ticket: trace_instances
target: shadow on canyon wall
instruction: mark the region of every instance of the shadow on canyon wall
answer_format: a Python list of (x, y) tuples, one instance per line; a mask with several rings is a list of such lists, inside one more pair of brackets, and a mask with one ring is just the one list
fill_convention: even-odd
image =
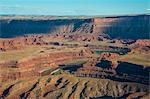
[[(117, 66), (116, 69), (115, 69), (118, 75), (126, 74), (131, 75), (139, 76), (148, 77), (149, 76), (150, 68), (149, 67), (145, 67), (144, 69), (144, 66), (130, 63), (126, 62), (121, 62), (119, 61)], [(112, 65), (111, 61), (105, 60), (100, 61), (102, 62), (97, 63), (97, 65), (95, 66), (105, 69), (112, 69)]]
[(141, 76), (148, 77), (149, 75), (149, 69), (148, 68), (144, 68), (144, 66), (140, 65), (138, 65), (130, 63), (124, 62), (120, 62), (116, 69), (117, 73), (120, 74), (125, 74), (123, 73), (130, 75), (134, 75), (138, 76), (136, 75)]
[(112, 64), (111, 61), (106, 60), (102, 60), (102, 61), (96, 64), (96, 66), (104, 69), (112, 69), (111, 64)]
[(104, 33), (108, 34), (111, 38), (129, 39), (148, 39), (148, 36), (150, 32), (150, 27), (149, 29), (150, 25), (149, 22), (150, 20), (150, 16), (146, 16), (142, 15), (144, 16), (141, 15), (141, 16), (132, 17), (132, 16), (121, 18), (123, 17), (116, 17), (119, 18), (115, 21), (110, 24), (112, 25), (110, 25), (104, 29)]
[[(1, 26), (0, 37), (5, 37), (3, 38), (19, 36), (27, 34), (31, 34), (52, 33), (71, 33), (75, 32), (84, 33), (100, 33), (98, 34), (104, 33), (108, 34), (111, 38), (131, 39), (148, 39), (149, 37), (150, 29), (147, 27), (150, 27), (149, 20), (150, 22), (150, 16), (148, 15), (140, 15), (136, 16), (131, 16), (113, 17), (99, 18), (97, 19), (101, 21), (97, 23), (95, 23), (94, 18), (86, 19), (65, 19), (47, 20), (37, 20), (25, 19), (21, 20), (17, 19), (9, 20), (0, 20)], [(116, 20), (111, 22), (106, 22), (103, 20)]]
[(40, 34), (44, 33), (46, 34), (50, 33), (54, 33), (75, 32), (78, 30), (79, 32), (79, 28), (85, 24), (90, 24), (92, 21), (92, 19), (65, 19), (49, 20), (33, 20), (29, 19), (27, 20), (23, 19), (25, 20), (0, 20), (1, 26), (0, 37), (5, 37), (3, 38), (19, 36), (27, 34)]

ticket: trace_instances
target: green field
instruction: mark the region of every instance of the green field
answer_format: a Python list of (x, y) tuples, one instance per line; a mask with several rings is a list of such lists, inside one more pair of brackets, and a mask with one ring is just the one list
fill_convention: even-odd
[(94, 51), (98, 54), (100, 54), (104, 52), (116, 53), (120, 53), (118, 51), (108, 50), (96, 50)]

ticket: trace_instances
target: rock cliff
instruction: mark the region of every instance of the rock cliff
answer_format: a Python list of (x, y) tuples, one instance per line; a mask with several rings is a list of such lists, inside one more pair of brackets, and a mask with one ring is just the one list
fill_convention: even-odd
[(84, 18), (75, 18), (57, 19), (45, 18), (47, 19), (39, 18), (27, 18), (25, 17), (21, 19), (17, 18), (13, 18), (9, 17), (7, 18), (3, 18), (0, 20), (1, 26), (0, 38), (1, 37), (13, 37), (21, 35), (30, 34), (35, 34), (48, 33), (46, 34), (53, 33), (95, 33), (102, 34), (104, 33), (108, 35), (112, 38), (131, 39), (145, 39), (149, 38), (150, 29), (147, 27), (150, 27), (149, 20), (150, 22), (150, 16), (148, 15), (139, 15), (135, 16), (123, 16), (105, 17), (101, 17), (95, 18), (97, 17), (91, 18), (86, 17)]

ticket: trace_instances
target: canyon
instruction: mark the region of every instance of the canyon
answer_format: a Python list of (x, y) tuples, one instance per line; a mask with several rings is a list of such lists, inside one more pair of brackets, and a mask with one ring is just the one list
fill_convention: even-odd
[(80, 17), (65, 17), (43, 16), (1, 16), (0, 23), (0, 94), (0, 98), (3, 99), (75, 99), (115, 99), (147, 99), (149, 96), (149, 81), (150, 63), (149, 59), (150, 55), (150, 44), (149, 35), (150, 31), (149, 27), (150, 15), (129, 15), (127, 16), (85, 17), (87, 16)]

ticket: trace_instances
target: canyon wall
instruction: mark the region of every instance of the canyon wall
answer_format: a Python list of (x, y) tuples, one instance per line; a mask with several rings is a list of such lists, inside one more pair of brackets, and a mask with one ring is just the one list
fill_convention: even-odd
[(80, 18), (56, 19), (44, 19), (40, 18), (36, 19), (37, 18), (32, 19), (24, 17), (23, 19), (15, 18), (2, 18), (0, 21), (0, 26), (1, 30), (0, 33), (0, 37), (12, 37), (19, 36), (27, 34), (35, 34), (48, 33), (46, 34), (53, 33), (96, 33), (100, 34), (104, 33), (109, 35), (112, 38), (131, 39), (149, 39), (150, 27), (149, 21), (150, 23), (150, 16), (148, 15), (138, 15), (136, 16), (121, 16), (107, 17), (83, 18), (78, 17)]
[(7, 19), (6, 20), (2, 20), (0, 21), (1, 25), (1, 33), (0, 37), (11, 37), (18, 36), (26, 34), (32, 34), (49, 33), (64, 33), (81, 32), (92, 32), (92, 21), (93, 23), (92, 19), (64, 19), (48, 20), (29, 20), (31, 19), (25, 20), (27, 19), (21, 20), (15, 19), (11, 20)]

